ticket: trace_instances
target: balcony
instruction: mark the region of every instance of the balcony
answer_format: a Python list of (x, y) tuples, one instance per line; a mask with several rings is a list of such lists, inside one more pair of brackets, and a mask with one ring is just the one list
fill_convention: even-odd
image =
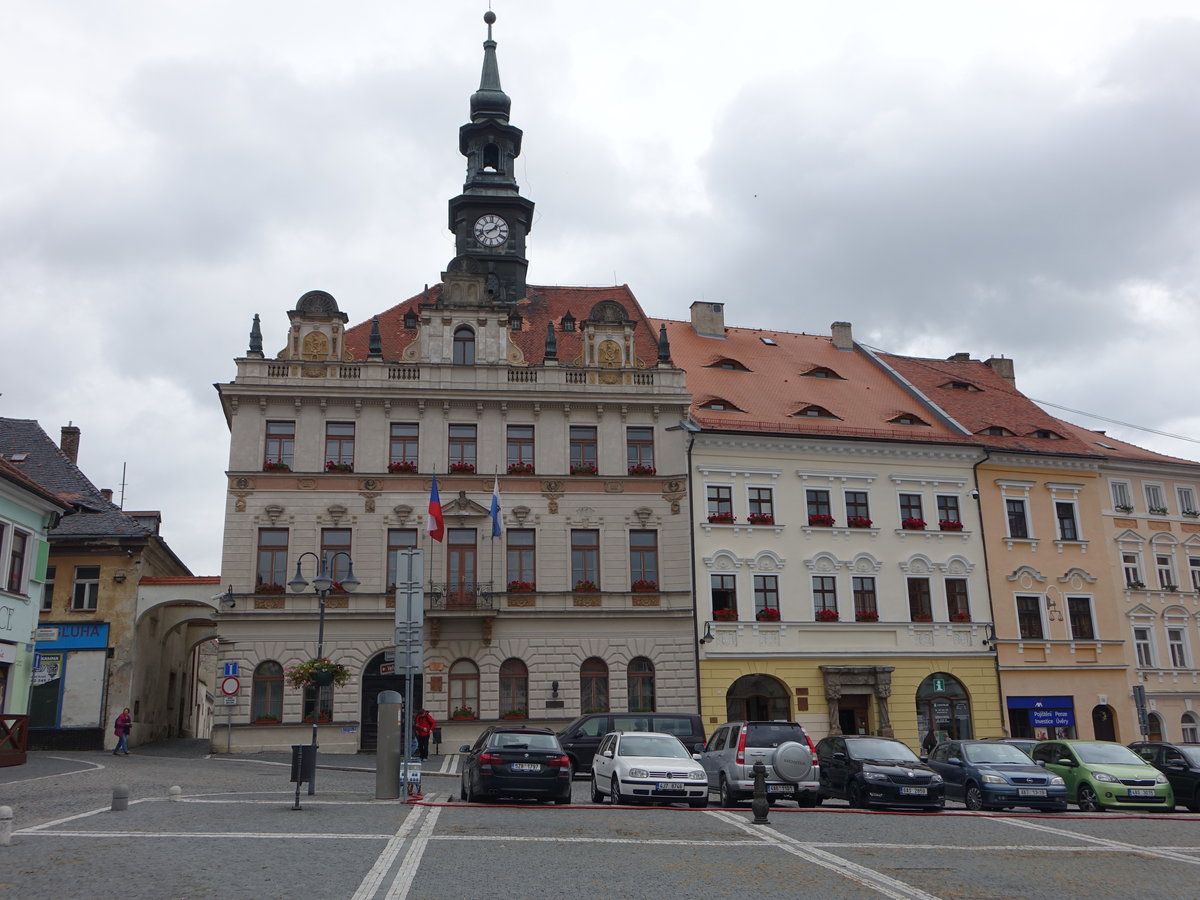
[(466, 614), (473, 613), (495, 614), (497, 605), (497, 594), (493, 591), (494, 583), (490, 582), (429, 582), (425, 589), (426, 609), (432, 613)]

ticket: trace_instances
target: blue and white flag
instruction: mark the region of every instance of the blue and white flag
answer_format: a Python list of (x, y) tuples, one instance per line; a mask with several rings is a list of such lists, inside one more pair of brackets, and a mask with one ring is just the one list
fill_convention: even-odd
[(498, 481), (498, 475), (495, 476), (493, 492), (491, 497), (490, 514), (492, 522), (492, 537), (500, 537), (502, 532), (501, 523), (501, 511)]

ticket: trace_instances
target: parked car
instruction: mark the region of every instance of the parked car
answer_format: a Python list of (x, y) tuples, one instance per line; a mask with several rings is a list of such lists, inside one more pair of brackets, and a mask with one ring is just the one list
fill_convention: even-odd
[(1192, 812), (1200, 812), (1200, 744), (1184, 744), (1180, 745), (1164, 742), (1138, 742), (1130, 745), (1130, 749), (1165, 774), (1172, 789), (1176, 804), (1183, 804)]
[(695, 809), (708, 806), (708, 788), (704, 769), (675, 736), (663, 733), (645, 732), (612, 732), (604, 736), (593, 759), (591, 798), (593, 803), (601, 803), (606, 795), (615, 804), (649, 800), (664, 800), (668, 802), (686, 802)]
[(472, 802), (495, 797), (535, 798), (552, 800), (561, 805), (571, 801), (571, 765), (555, 734), (549, 730), (516, 726), (490, 726), (482, 732), (473, 745), (462, 745), (459, 750), (463, 755), (460, 782), (460, 798)]
[(985, 738), (982, 739), (990, 742), (1007, 744), (1016, 747), (1028, 756), (1030, 756), (1033, 748), (1040, 740), (1033, 738)]
[(1152, 808), (1171, 810), (1174, 806), (1174, 797), (1166, 776), (1125, 746), (1114, 742), (1087, 740), (1056, 740), (1037, 743), (1032, 754), (1034, 761), (1043, 764), (1047, 770), (1062, 777), (1066, 783), (1069, 798), (1083, 811), (1102, 811), (1115, 808)]
[(801, 806), (817, 806), (818, 775), (814, 745), (801, 724), (787, 721), (742, 721), (725, 723), (717, 728), (706, 745), (696, 745), (710, 789), (719, 792), (721, 806), (730, 807), (754, 796), (754, 764), (761, 761), (766, 768), (766, 789), (769, 802), (784, 799), (794, 800)]
[(700, 715), (684, 713), (641, 713), (607, 712), (603, 713), (590, 713), (577, 718), (558, 733), (559, 739), (570, 760), (574, 772), (586, 772), (591, 769), (593, 757), (603, 737), (611, 731), (626, 732), (637, 731), (673, 734), (688, 748), (705, 741), (705, 732)]
[(890, 738), (861, 735), (838, 735), (821, 739), (816, 749), (819, 766), (819, 790), (821, 798), (846, 799), (854, 808), (867, 808), (873, 805), (911, 807), (937, 811), (944, 808), (944, 782), (942, 776), (926, 764), (903, 742)]
[(1022, 750), (1005, 741), (971, 740), (958, 740), (939, 743), (928, 757), (927, 764), (943, 777), (945, 798), (964, 802), (969, 809), (982, 810), (1021, 807), (1058, 811), (1067, 809), (1067, 790), (1063, 779), (1038, 765)]

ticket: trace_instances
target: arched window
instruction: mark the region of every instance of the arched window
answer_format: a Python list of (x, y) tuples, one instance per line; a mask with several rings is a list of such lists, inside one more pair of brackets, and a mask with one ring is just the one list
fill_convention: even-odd
[(461, 326), (455, 330), (453, 337), (453, 365), (475, 365), (475, 334), (468, 326)]
[(632, 712), (655, 712), (655, 669), (652, 661), (644, 657), (637, 657), (629, 662), (627, 673), (628, 683), (628, 709)]
[(456, 710), (469, 713), (472, 717), (479, 717), (479, 670), (477, 665), (469, 659), (459, 659), (452, 664), (449, 671), (449, 704), (448, 715), (453, 716)]
[(1163, 719), (1158, 713), (1152, 712), (1147, 715), (1148, 725), (1148, 732), (1147, 739), (1151, 741), (1164, 741), (1164, 736)]
[(1181, 719), (1182, 739), (1185, 743), (1200, 743), (1200, 721), (1195, 713), (1190, 711), (1184, 713)]
[(970, 701), (964, 686), (956, 677), (943, 672), (935, 672), (923, 680), (918, 689), (916, 697), (917, 716), (922, 749), (927, 752), (940, 741), (950, 739), (958, 740), (969, 739), (973, 737)]
[(501, 716), (511, 715), (524, 717), (528, 716), (528, 670), (526, 665), (521, 659), (511, 658), (504, 661), (499, 667), (499, 709)]
[(583, 713), (607, 712), (609, 708), (609, 674), (607, 664), (602, 660), (593, 656), (583, 662), (580, 669), (580, 708)]
[(251, 722), (262, 724), (279, 724), (282, 720), (283, 698), (283, 667), (276, 661), (263, 661), (255, 668), (252, 680)]

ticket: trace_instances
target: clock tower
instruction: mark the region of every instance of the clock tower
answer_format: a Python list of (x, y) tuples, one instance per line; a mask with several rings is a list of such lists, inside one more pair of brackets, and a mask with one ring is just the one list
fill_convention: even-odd
[(531, 227), (534, 203), (520, 195), (513, 168), (521, 149), (522, 130), (508, 123), (511, 101), (501, 88), (494, 40), (490, 31), (497, 16), (490, 10), (483, 16), (488, 28), (480, 86), (470, 99), (470, 121), (460, 128), (459, 150), (467, 158), (467, 172), (462, 194), (449, 201), (449, 229), (455, 233), (456, 255), (447, 268), (447, 276), (474, 276), (483, 278), (483, 302), (515, 303), (526, 294), (526, 237)]

